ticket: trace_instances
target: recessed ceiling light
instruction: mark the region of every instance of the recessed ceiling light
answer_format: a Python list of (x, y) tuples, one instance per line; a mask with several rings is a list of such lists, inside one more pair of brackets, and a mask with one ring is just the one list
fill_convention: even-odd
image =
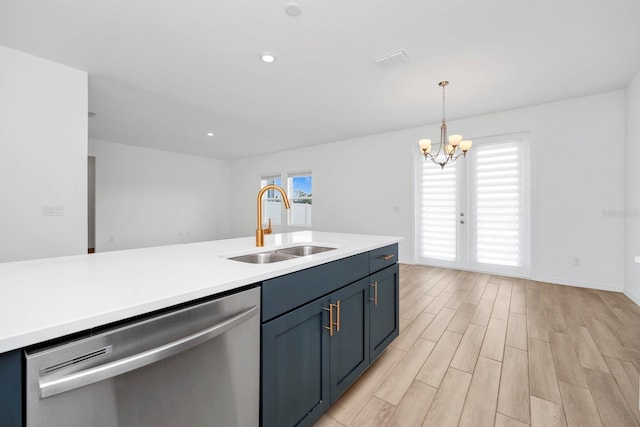
[(276, 58), (273, 54), (266, 52), (261, 55), (261, 60), (266, 63), (273, 63), (276, 59)]
[(214, 135), (214, 133), (212, 132), (208, 132), (206, 135), (209, 137), (213, 137)]

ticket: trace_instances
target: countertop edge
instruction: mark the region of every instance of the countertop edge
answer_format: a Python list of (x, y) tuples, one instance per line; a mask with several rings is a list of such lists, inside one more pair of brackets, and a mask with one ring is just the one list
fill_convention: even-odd
[[(297, 259), (292, 262), (286, 261), (269, 270), (247, 266), (248, 270), (256, 270), (250, 274), (244, 274), (236, 280), (229, 280), (209, 286), (200, 286), (177, 294), (165, 295), (150, 299), (142, 303), (127, 305), (103, 312), (96, 313), (86, 317), (70, 319), (66, 321), (41, 327), (31, 330), (23, 330), (13, 335), (0, 336), (0, 354), (105, 325), (191, 301), (233, 290), (269, 279), (320, 265), (400, 242), (403, 238), (390, 236), (375, 236), (357, 235), (366, 240), (368, 236), (373, 240), (365, 244), (341, 247), (334, 253), (328, 252), (323, 256), (314, 256)], [(310, 239), (314, 243), (321, 243), (328, 239), (322, 239), (325, 235), (340, 236), (342, 233), (332, 233), (312, 232), (321, 237), (317, 241)], [(260, 248), (251, 247), (244, 252), (257, 252), (261, 250), (270, 250), (270, 247)], [(344, 234), (345, 238), (355, 235)], [(228, 253), (239, 252), (235, 250)], [(297, 233), (286, 233), (292, 235)]]

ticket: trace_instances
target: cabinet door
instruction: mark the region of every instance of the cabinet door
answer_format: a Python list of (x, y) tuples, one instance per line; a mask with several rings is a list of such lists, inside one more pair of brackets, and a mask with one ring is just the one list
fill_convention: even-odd
[(22, 398), (22, 373), (23, 369), (22, 354), (21, 350), (15, 350), (10, 352), (0, 354), (0, 427), (20, 427), (23, 425), (22, 418), (22, 409), (23, 405)]
[(369, 308), (368, 299), (369, 291), (368, 280), (365, 278), (331, 294), (330, 298), (334, 311), (334, 319), (337, 323), (333, 335), (330, 339), (331, 343), (331, 403), (335, 402), (369, 365)]
[(393, 340), (398, 336), (399, 330), (399, 266), (396, 264), (380, 271), (374, 274), (369, 277), (370, 289), (370, 296), (369, 300), (370, 308), (370, 363), (372, 363)]
[(264, 324), (262, 329), (262, 427), (279, 426), (310, 425), (328, 409), (330, 401), (329, 372), (329, 331), (323, 328), (328, 325), (328, 299), (322, 298), (305, 305), (289, 313)]

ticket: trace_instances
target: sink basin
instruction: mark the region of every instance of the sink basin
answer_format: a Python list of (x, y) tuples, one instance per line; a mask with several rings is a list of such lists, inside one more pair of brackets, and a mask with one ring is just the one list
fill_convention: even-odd
[(267, 252), (261, 253), (250, 254), (228, 258), (232, 260), (248, 263), (259, 264), (264, 264), (278, 262), (297, 258), (293, 255), (283, 254), (272, 252)]
[(336, 249), (337, 248), (309, 245), (301, 245), (286, 248), (278, 249), (270, 251), (243, 255), (228, 258), (228, 259), (247, 263), (260, 264), (265, 264), (295, 259), (299, 257), (311, 255)]
[(337, 248), (319, 246), (305, 245), (297, 246), (275, 250), (274, 252), (278, 254), (287, 254), (297, 256), (306, 256), (328, 251), (336, 249)]

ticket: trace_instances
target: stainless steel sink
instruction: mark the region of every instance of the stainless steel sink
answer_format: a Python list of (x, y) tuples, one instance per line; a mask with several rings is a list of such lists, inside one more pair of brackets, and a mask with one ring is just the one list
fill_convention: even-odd
[(262, 264), (278, 262), (298, 258), (293, 255), (283, 254), (272, 252), (266, 252), (264, 253), (260, 253), (250, 254), (228, 258), (228, 259), (247, 263)]
[(317, 246), (311, 245), (299, 245), (301, 246), (296, 246), (258, 253), (237, 256), (228, 258), (228, 259), (247, 263), (260, 264), (265, 264), (295, 259), (299, 257), (311, 255), (336, 249), (332, 247)]
[(328, 251), (336, 249), (337, 248), (319, 246), (307, 245), (303, 245), (301, 246), (297, 246), (280, 249), (275, 250), (274, 252), (280, 254), (286, 254), (298, 256), (306, 256)]

